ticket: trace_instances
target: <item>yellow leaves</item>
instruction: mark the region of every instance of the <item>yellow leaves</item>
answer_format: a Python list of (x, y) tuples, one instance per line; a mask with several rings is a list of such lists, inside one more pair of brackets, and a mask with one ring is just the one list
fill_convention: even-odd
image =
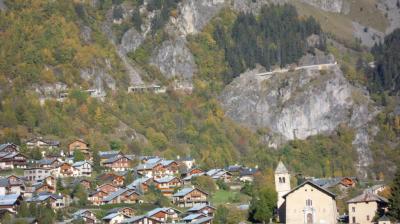
[(48, 83), (52, 83), (56, 82), (56, 78), (54, 74), (52, 69), (45, 67), (47, 68), (44, 68), (41, 72), (41, 77), (44, 82)]

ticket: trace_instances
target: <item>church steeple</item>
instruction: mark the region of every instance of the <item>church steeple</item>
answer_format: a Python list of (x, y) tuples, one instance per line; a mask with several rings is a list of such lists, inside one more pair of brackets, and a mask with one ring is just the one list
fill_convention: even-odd
[(283, 196), (288, 193), (289, 193), (291, 189), (290, 182), (290, 176), (289, 172), (285, 166), (282, 161), (279, 161), (278, 165), (275, 171), (275, 185), (278, 196), (277, 206), (280, 219), (282, 222), (284, 218), (285, 208)]

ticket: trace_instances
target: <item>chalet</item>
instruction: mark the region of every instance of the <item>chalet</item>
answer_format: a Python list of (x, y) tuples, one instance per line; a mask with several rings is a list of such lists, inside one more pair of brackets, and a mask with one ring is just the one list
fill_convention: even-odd
[(179, 217), (179, 215), (181, 212), (175, 209), (171, 208), (156, 208), (146, 213), (145, 217), (152, 219), (157, 220), (163, 223), (172, 222), (172, 223), (178, 221)]
[(32, 192), (37, 194), (40, 193), (53, 193), (53, 195), (56, 191), (56, 187), (54, 186), (49, 185), (47, 182), (38, 182), (32, 185), (33, 189), (34, 187), (34, 192)]
[(173, 200), (173, 203), (179, 207), (192, 207), (196, 205), (208, 204), (208, 193), (205, 192), (197, 188), (193, 187), (191, 188), (184, 188), (179, 191), (172, 196)]
[(204, 173), (197, 173), (199, 174), (195, 174), (187, 176), (182, 179), (183, 184), (186, 185), (190, 185), (193, 178), (201, 176), (203, 176), (206, 174)]
[(78, 176), (86, 176), (90, 177), (92, 173), (92, 164), (90, 162), (86, 161), (80, 161), (72, 164), (72, 167), (78, 170)]
[(107, 172), (109, 173), (104, 173), (97, 177), (98, 180), (102, 182), (100, 183), (111, 183), (115, 186), (123, 186), (124, 184), (125, 177), (123, 175), (115, 174), (117, 173)]
[(118, 155), (118, 156), (110, 158), (102, 162), (102, 165), (106, 168), (110, 169), (114, 171), (125, 171), (130, 169), (131, 167), (130, 162), (131, 164), (131, 159), (127, 157), (124, 155)]
[(89, 149), (89, 144), (84, 141), (80, 139), (77, 139), (68, 144), (68, 149), (69, 155), (73, 155), (73, 153), (75, 150), (79, 150), (80, 151), (86, 155), (90, 153)]
[(187, 210), (187, 213), (198, 213), (205, 214), (207, 216), (213, 216), (216, 210), (216, 208), (209, 205), (197, 205)]
[(192, 221), (191, 224), (211, 224), (213, 219), (213, 217), (202, 217), (204, 218), (197, 219)]
[(58, 209), (63, 208), (69, 205), (69, 200), (64, 196), (60, 194), (44, 193), (40, 193), (35, 196), (27, 200), (28, 203), (36, 203), (43, 204), (50, 203), (51, 207), (54, 209)]
[(90, 193), (88, 199), (93, 205), (102, 205), (103, 203), (104, 198), (108, 196), (110, 194), (102, 190), (97, 190), (95, 191)]
[(244, 169), (246, 168), (240, 165), (236, 164), (234, 165), (233, 165), (226, 167), (226, 169), (225, 170), (229, 172), (233, 175), (235, 176), (239, 176), (240, 174), (243, 170)]
[(160, 162), (163, 167), (161, 175), (160, 173), (161, 176), (172, 175), (177, 175), (179, 172), (179, 166), (178, 162), (177, 162), (173, 160), (164, 160)]
[(0, 178), (0, 195), (11, 194), (18, 194), (23, 195), (23, 194), (25, 190), (25, 186), (24, 181), (20, 178), (13, 175), (11, 175), (11, 176), (3, 178)]
[(43, 149), (54, 149), (60, 147), (60, 142), (55, 140), (52, 140), (44, 139), (41, 137), (35, 137), (37, 138), (33, 138), (25, 142), (28, 149), (32, 149), (36, 148)]
[(23, 199), (21, 195), (17, 194), (9, 194), (7, 195), (0, 195), (0, 209), (7, 209), (13, 212), (15, 212), (17, 207), (17, 205), (18, 207)]
[(0, 147), (0, 152), (6, 152), (10, 153), (15, 152), (13, 153), (18, 152), (19, 152), (19, 146), (13, 143), (4, 143), (6, 144), (1, 144)]
[(158, 179), (154, 178), (153, 181), (155, 184), (156, 188), (160, 190), (164, 196), (171, 197), (176, 188), (180, 187), (181, 186), (181, 182), (179, 178), (178, 177), (170, 176), (165, 176), (167, 177), (160, 178)]
[(77, 169), (70, 164), (65, 162), (64, 162), (57, 164), (55, 169), (54, 170), (54, 175), (57, 177), (77, 177), (79, 173), (78, 169)]
[(113, 192), (103, 199), (104, 204), (110, 204), (127, 203), (138, 203), (139, 201), (139, 197), (140, 195), (135, 190), (126, 188), (122, 188), (118, 190), (114, 192)]
[(128, 218), (130, 218), (121, 213), (115, 212), (117, 213), (113, 213), (109, 214), (102, 218), (102, 219), (104, 222), (105, 223), (112, 224), (116, 224), (121, 223), (124, 219)]
[(385, 210), (388, 204), (388, 200), (387, 199), (368, 191), (360, 195), (347, 201), (349, 213), (349, 223), (353, 224), (360, 223), (371, 224), (376, 222), (373, 219), (377, 213), (380, 216), (384, 214), (384, 210)]
[(179, 157), (178, 159), (179, 163), (183, 165), (188, 169), (192, 169), (195, 165), (195, 159), (194, 159), (191, 157), (187, 157), (180, 159)]
[(86, 179), (75, 178), (73, 182), (71, 183), (71, 187), (74, 188), (79, 184), (83, 186), (84, 188), (89, 189), (91, 188), (92, 184), (92, 182)]
[(239, 174), (239, 180), (243, 182), (253, 182), (254, 178), (254, 175), (260, 172), (259, 171), (259, 170), (255, 168), (245, 168), (241, 169), (241, 170)]
[(211, 169), (205, 173), (205, 175), (210, 177), (215, 180), (223, 180), (225, 182), (231, 182), (232, 180), (232, 174), (222, 169)]
[(107, 160), (118, 156), (122, 156), (124, 155), (121, 151), (113, 150), (111, 151), (101, 151), (99, 152), (100, 160), (101, 163)]
[(192, 168), (187, 171), (183, 173), (182, 177), (190, 176), (194, 175), (198, 175), (206, 173), (201, 169), (199, 168)]
[(31, 182), (34, 182), (38, 180), (41, 180), (51, 175), (52, 171), (52, 169), (50, 168), (43, 168), (37, 167), (39, 168), (28, 168), (24, 169), (24, 175), (25, 179)]
[(144, 216), (137, 216), (125, 219), (120, 223), (127, 224), (159, 224), (164, 223), (160, 221), (155, 219), (149, 218), (147, 216), (143, 215)]
[(108, 194), (109, 194), (118, 190), (118, 188), (117, 187), (110, 183), (106, 183), (106, 184), (101, 185), (98, 187), (97, 188), (98, 191), (102, 191)]
[(27, 162), (27, 157), (24, 155), (18, 152), (0, 152), (0, 169), (7, 169), (22, 168), (26, 168)]
[(44, 159), (38, 160), (36, 163), (36, 164), (38, 167), (47, 168), (55, 168), (60, 162), (61, 164), (61, 160), (58, 158), (46, 158)]
[(135, 210), (133, 208), (127, 207), (117, 207), (119, 208), (114, 208), (108, 211), (107, 214), (116, 213), (117, 213), (117, 212), (129, 217), (133, 217), (135, 214)]
[(190, 214), (182, 218), (182, 222), (183, 221), (186, 223), (191, 223), (200, 219), (203, 218), (208, 217), (205, 214), (201, 213), (194, 213)]
[(144, 177), (150, 177), (157, 176), (161, 173), (162, 173), (163, 166), (161, 163), (157, 162), (158, 163), (149, 163), (139, 164), (135, 169), (138, 174)]
[(72, 214), (73, 218), (73, 220), (77, 220), (81, 219), (87, 224), (91, 224), (98, 223), (98, 221), (95, 215), (92, 211), (86, 209), (82, 209)]
[(143, 193), (147, 192), (150, 185), (153, 181), (153, 179), (149, 177), (143, 177), (135, 180), (130, 184), (126, 187), (128, 188), (136, 190), (138, 192)]

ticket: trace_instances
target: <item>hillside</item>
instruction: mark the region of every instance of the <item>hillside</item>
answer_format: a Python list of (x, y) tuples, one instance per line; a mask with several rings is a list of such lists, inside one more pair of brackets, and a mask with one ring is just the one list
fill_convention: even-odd
[[(46, 0), (16, 1), (0, 1), (0, 142), (13, 142), (21, 144), (32, 136), (42, 136), (61, 140), (64, 145), (74, 138), (84, 138), (98, 151), (108, 150), (111, 146), (127, 152), (143, 155), (155, 154), (169, 158), (192, 155), (205, 167), (225, 166), (239, 161), (264, 168), (274, 167), (278, 158), (288, 161), (296, 171), (318, 176), (359, 175), (363, 177), (376, 177), (381, 172), (392, 176), (398, 157), (399, 144), (398, 103), (395, 94), (370, 88), (377, 81), (366, 76), (367, 72), (357, 65), (360, 60), (368, 64), (379, 56), (368, 50), (376, 41), (398, 28), (396, 2), (380, 0), (357, 1), (309, 0), (296, 1), (248, 0), (175, 0), (157, 1), (153, 0), (51, 1)], [(325, 60), (334, 65), (325, 71), (305, 69), (291, 71), (292, 66), (323, 64)], [(263, 76), (254, 74), (288, 66), (286, 73)], [(133, 90), (160, 85), (161, 92), (150, 90), (140, 94)], [(366, 18), (364, 14), (373, 15), (375, 19)], [(357, 35), (362, 35), (361, 42), (356, 40)]]

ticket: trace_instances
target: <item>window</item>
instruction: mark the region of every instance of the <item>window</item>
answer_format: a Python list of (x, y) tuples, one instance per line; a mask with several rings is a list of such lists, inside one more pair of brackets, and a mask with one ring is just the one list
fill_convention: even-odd
[(352, 223), (356, 223), (356, 217), (352, 217)]
[(282, 179), (283, 178), (279, 177), (279, 183), (282, 183)]
[(355, 212), (355, 207), (352, 207), (352, 212)]
[(311, 199), (307, 199), (306, 202), (306, 206), (312, 206), (312, 200)]
[(368, 222), (370, 220), (370, 216), (368, 214), (366, 219), (367, 219)]
[(282, 182), (285, 183), (285, 177), (282, 177)]

